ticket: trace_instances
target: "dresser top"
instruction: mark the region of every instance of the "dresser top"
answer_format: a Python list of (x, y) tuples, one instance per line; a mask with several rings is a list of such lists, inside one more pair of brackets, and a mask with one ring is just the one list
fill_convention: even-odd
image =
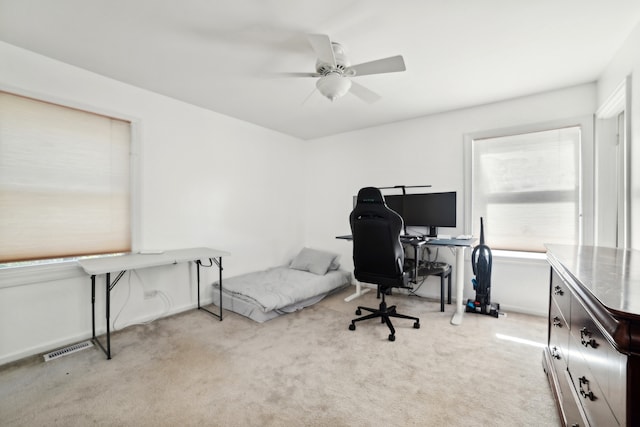
[(547, 244), (548, 258), (552, 264), (558, 264), (588, 291), (603, 305), (612, 311), (640, 316), (640, 251), (636, 250), (588, 246)]

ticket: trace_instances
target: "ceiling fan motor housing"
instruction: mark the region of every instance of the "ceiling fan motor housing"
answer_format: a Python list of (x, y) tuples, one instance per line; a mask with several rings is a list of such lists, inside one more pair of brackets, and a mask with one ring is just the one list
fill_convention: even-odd
[(345, 72), (346, 68), (350, 66), (350, 62), (347, 57), (344, 47), (338, 43), (332, 42), (331, 44), (334, 55), (336, 66), (332, 64), (322, 61), (319, 58), (316, 63), (316, 70), (319, 74), (326, 75), (332, 72), (336, 72), (337, 71), (341, 74)]

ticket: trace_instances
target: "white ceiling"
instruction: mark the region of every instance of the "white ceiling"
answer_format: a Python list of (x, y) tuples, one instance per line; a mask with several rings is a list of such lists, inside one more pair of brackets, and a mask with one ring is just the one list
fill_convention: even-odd
[[(109, 77), (297, 137), (308, 139), (594, 81), (640, 19), (640, 0), (373, 0), (325, 0), (319, 1), (281, 0), (0, 0), (0, 40)], [(309, 33), (324, 33), (347, 48), (352, 65), (398, 54), (404, 56), (407, 72), (356, 77), (357, 81), (383, 97), (371, 106), (350, 94), (332, 103), (315, 91), (315, 79), (282, 77), (278, 73), (315, 71), (315, 55), (305, 37)]]

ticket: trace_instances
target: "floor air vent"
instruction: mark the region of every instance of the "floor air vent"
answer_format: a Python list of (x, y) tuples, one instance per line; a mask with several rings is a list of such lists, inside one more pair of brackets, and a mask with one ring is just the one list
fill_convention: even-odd
[(92, 341), (87, 341), (79, 343), (63, 348), (59, 349), (44, 355), (45, 362), (62, 357), (63, 356), (83, 350), (93, 346)]

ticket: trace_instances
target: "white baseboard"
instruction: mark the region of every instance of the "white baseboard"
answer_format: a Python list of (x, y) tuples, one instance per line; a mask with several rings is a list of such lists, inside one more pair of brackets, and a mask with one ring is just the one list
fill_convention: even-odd
[(18, 352), (12, 353), (6, 355), (0, 356), (0, 366), (26, 358), (37, 355), (47, 353), (74, 343), (81, 342), (91, 338), (91, 331), (79, 335), (69, 336), (64, 338), (39, 344), (39, 345), (24, 349)]
[[(87, 331), (77, 335), (73, 335), (46, 342), (12, 353), (7, 354), (0, 356), (0, 366), (34, 356), (50, 352), (60, 348), (92, 338), (91, 328), (91, 324), (87, 324)], [(197, 308), (197, 302), (171, 308), (162, 318), (167, 317)], [(146, 323), (153, 320), (159, 320), (160, 318), (155, 319), (157, 315), (150, 315), (138, 319), (134, 322), (130, 323), (119, 329), (121, 330), (134, 325)], [(106, 326), (96, 329), (96, 335), (99, 336), (106, 334)], [(212, 303), (212, 299), (201, 300), (201, 306), (205, 306)], [(116, 331), (112, 330), (112, 333)]]

